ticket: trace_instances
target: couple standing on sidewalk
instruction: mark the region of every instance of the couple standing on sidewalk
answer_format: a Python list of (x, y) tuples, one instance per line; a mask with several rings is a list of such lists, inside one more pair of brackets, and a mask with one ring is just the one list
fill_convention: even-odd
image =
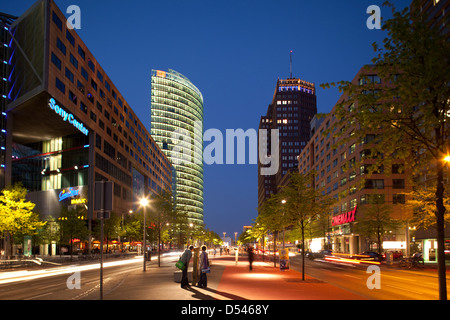
[[(202, 246), (202, 252), (200, 256), (199, 271), (200, 269), (200, 279), (198, 283), (197, 282), (198, 287), (207, 288), (207, 277), (206, 275), (209, 271), (209, 264), (208, 255), (206, 251), (206, 246)], [(184, 263), (185, 267), (182, 271), (181, 287), (185, 289), (190, 287), (188, 279), (188, 272), (189, 262), (192, 257), (192, 251), (195, 247), (191, 246), (185, 250), (180, 259)]]

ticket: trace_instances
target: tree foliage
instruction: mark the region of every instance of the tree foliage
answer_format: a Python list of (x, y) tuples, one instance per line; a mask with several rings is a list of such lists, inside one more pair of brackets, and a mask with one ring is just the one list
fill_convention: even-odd
[[(390, 169), (392, 161), (401, 160), (414, 175), (427, 175), (426, 185), (435, 192), (435, 207), (434, 212), (437, 232), (438, 254), (439, 294), (441, 299), (446, 299), (444, 236), (445, 209), (444, 200), (445, 185), (443, 176), (444, 158), (450, 151), (450, 127), (449, 123), (450, 109), (450, 88), (449, 81), (450, 59), (450, 42), (446, 40), (447, 34), (440, 31), (441, 25), (431, 24), (432, 20), (426, 11), (421, 10), (420, 1), (413, 0), (411, 6), (397, 12), (394, 5), (389, 2), (384, 3), (392, 9), (393, 18), (383, 22), (382, 29), (388, 32), (388, 37), (383, 40), (383, 45), (373, 44), (376, 55), (372, 61), (374, 65), (366, 67), (366, 75), (354, 82), (344, 81), (338, 82), (339, 88), (346, 95), (336, 106), (336, 117), (340, 127), (353, 122), (359, 127), (354, 132), (355, 137), (362, 139), (368, 134), (378, 134), (377, 141), (372, 150), (384, 154), (376, 162), (383, 163), (385, 168)], [(378, 75), (382, 82), (374, 81), (374, 74)]]
[(19, 183), (3, 189), (0, 196), (0, 232), (14, 235), (20, 233), (26, 235), (31, 235), (35, 234), (37, 230), (43, 227), (47, 223), (40, 220), (38, 214), (33, 211), (35, 204), (28, 201), (26, 201), (27, 190)]

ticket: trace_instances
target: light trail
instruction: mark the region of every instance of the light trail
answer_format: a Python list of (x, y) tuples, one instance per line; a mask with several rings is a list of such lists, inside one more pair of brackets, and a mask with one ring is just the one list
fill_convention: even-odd
[[(28, 270), (19, 271), (5, 272), (0, 273), (0, 284), (4, 284), (22, 281), (31, 280), (48, 277), (66, 274), (70, 274), (75, 272), (93, 270), (100, 269), (100, 262), (97, 263), (79, 266), (73, 265), (62, 267), (57, 267), (50, 269), (30, 271)], [(104, 262), (103, 267), (105, 268), (123, 265), (142, 263), (143, 256), (137, 256), (132, 259), (118, 261)]]

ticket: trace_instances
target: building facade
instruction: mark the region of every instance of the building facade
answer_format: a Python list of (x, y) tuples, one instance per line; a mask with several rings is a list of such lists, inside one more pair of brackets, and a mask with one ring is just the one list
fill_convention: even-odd
[(79, 206), (86, 208), (89, 225), (93, 217), (94, 182), (105, 180), (113, 182), (113, 211), (118, 214), (127, 214), (137, 208), (139, 197), (171, 189), (172, 171), (170, 162), (133, 111), (96, 59), (74, 30), (67, 27), (65, 16), (52, 0), (39, 0), (12, 24), (8, 35), (11, 45), (10, 55), (8, 61), (8, 89), (6, 111), (6, 156), (3, 164), (5, 185), (21, 182), (28, 190), (28, 198), (36, 205), (36, 209), (44, 219), (50, 216), (58, 217), (62, 207)]
[[(264, 201), (277, 191), (277, 186), (284, 182), (288, 172), (293, 170), (297, 170), (298, 165), (297, 158), (298, 154), (303, 150), (310, 138), (310, 123), (312, 119), (317, 112), (315, 87), (314, 83), (308, 82), (295, 77), (282, 80), (278, 79), (271, 104), (269, 104), (266, 115), (261, 117), (259, 125), (259, 130), (268, 130), (267, 140), (262, 142), (258, 147), (266, 154), (278, 153), (279, 161), (279, 167), (275, 175), (261, 175), (261, 169), (264, 165), (258, 162), (258, 206), (261, 206)], [(271, 150), (271, 129), (279, 129), (279, 150)]]
[[(406, 193), (411, 191), (408, 182), (408, 172), (404, 171), (401, 163), (394, 163), (389, 171), (381, 167), (374, 168), (376, 161), (371, 152), (371, 146), (376, 140), (376, 134), (368, 135), (361, 141), (351, 140), (352, 131), (357, 129), (356, 124), (348, 127), (342, 135), (336, 137), (335, 133), (341, 129), (334, 127), (336, 120), (334, 107), (330, 113), (320, 119), (313, 119), (311, 138), (298, 157), (299, 164), (298, 168), (300, 173), (306, 174), (312, 171), (315, 172), (313, 185), (337, 201), (330, 213), (324, 213), (330, 215), (328, 231), (324, 237), (312, 240), (310, 245), (316, 250), (326, 247), (336, 252), (357, 254), (367, 250), (376, 250), (375, 243), (365, 236), (356, 232), (356, 226), (364, 216), (365, 212), (377, 204), (386, 204), (393, 209), (390, 217), (399, 219), (411, 214), (411, 210), (405, 209)], [(402, 226), (385, 235), (382, 249), (405, 252), (409, 246), (408, 227)], [(381, 84), (381, 79), (369, 69), (362, 68), (352, 81), (357, 83), (365, 74), (372, 82)], [(344, 94), (339, 100), (338, 104), (346, 99)]]
[(202, 155), (203, 149), (203, 96), (196, 86), (187, 78), (174, 70), (169, 69), (168, 71), (152, 70), (151, 81), (152, 86), (151, 93), (151, 135), (162, 150), (170, 160), (174, 168), (174, 189), (175, 203), (179, 209), (185, 211), (190, 222), (199, 225), (203, 224), (203, 159)]

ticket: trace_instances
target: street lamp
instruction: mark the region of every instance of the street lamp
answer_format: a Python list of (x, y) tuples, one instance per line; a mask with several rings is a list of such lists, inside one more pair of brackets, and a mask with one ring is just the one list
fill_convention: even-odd
[[(284, 223), (285, 221), (284, 222), (285, 209), (283, 205), (283, 248), (284, 250), (285, 248), (285, 230)], [(281, 201), (284, 206), (285, 202), (286, 204), (286, 200), (284, 199)]]
[(140, 205), (143, 209), (143, 223), (144, 227), (143, 234), (143, 271), (146, 271), (146, 207), (148, 206), (149, 202), (149, 200), (148, 199), (144, 197), (145, 198), (141, 198), (139, 202)]

